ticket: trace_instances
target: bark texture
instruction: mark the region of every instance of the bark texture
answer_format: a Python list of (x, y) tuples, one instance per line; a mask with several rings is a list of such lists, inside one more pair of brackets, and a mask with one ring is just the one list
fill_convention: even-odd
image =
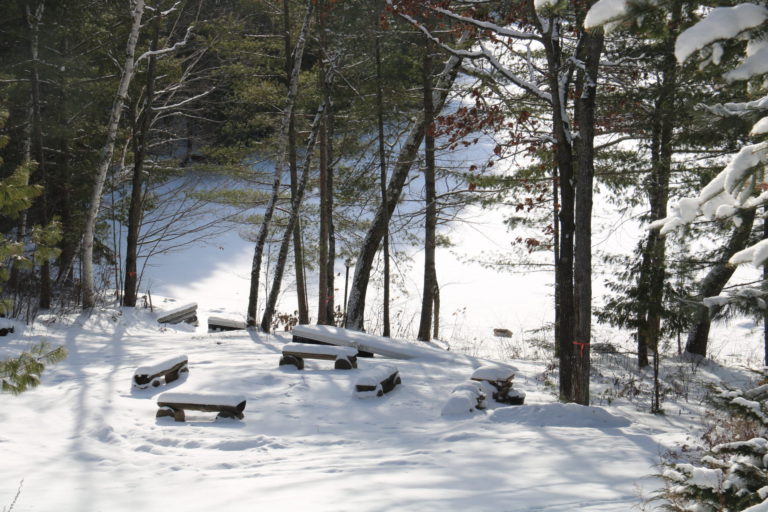
[(131, 28), (126, 46), (126, 51), (121, 78), (113, 105), (111, 109), (107, 130), (107, 137), (104, 145), (101, 150), (92, 191), (90, 205), (86, 216), (83, 239), (83, 273), (82, 277), (83, 295), (83, 309), (89, 309), (95, 306), (95, 293), (93, 267), (93, 252), (96, 222), (101, 204), (101, 198), (107, 173), (112, 160), (119, 123), (127, 96), (129, 87), (134, 75), (135, 55), (145, 4), (144, 0), (136, 0), (133, 11)]

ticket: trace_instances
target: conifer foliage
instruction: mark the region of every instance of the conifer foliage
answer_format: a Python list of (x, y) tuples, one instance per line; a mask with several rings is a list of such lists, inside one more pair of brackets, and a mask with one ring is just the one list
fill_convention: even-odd
[[(765, 369), (758, 386), (742, 391), (716, 387), (712, 389), (711, 399), (715, 408), (726, 414), (717, 443), (695, 463), (671, 463), (666, 465), (660, 476), (668, 483), (659, 496), (667, 501), (665, 509), (675, 511), (687, 511), (694, 510), (704, 512), (748, 510), (752, 512), (768, 510), (768, 380)], [(741, 429), (735, 429), (733, 425), (742, 425)], [(737, 430), (743, 434), (735, 434)]]

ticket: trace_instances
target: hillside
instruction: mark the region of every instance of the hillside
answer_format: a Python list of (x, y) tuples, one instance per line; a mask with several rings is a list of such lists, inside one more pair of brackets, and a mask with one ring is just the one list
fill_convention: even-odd
[[(633, 378), (623, 355), (596, 355), (593, 385), (594, 402), (606, 404), (606, 408), (558, 404), (550, 389), (553, 376), (545, 361), (507, 361), (516, 368), (515, 387), (528, 393), (525, 405), (516, 407), (492, 403), (488, 410), (444, 418), (440, 413), (452, 390), (485, 361), (461, 354), (396, 362), (404, 383), (382, 398), (359, 399), (352, 392), (356, 376), (384, 359), (361, 359), (357, 370), (335, 372), (327, 361), (308, 361), (304, 371), (278, 366), (280, 348), (290, 337), (241, 331), (206, 334), (188, 327), (161, 328), (148, 310), (116, 309), (36, 324), (12, 335), (5, 350), (12, 351), (41, 338), (67, 347), (69, 358), (46, 371), (41, 386), (18, 397), (0, 394), (0, 507), (28, 511), (231, 510), (396, 510), (627, 511), (659, 484), (651, 475), (663, 452), (677, 449), (702, 427), (699, 380), (743, 379), (745, 373), (706, 363), (698, 368), (672, 362), (666, 370), (689, 386), (665, 401), (666, 416), (656, 417), (643, 412), (642, 398), (623, 391)], [(157, 394), (170, 391), (242, 394), (248, 399), (244, 420), (214, 420), (214, 413), (188, 412), (186, 423), (155, 417)], [(132, 372), (144, 363), (180, 354), (188, 355), (190, 372), (183, 378), (159, 389), (132, 390)]]

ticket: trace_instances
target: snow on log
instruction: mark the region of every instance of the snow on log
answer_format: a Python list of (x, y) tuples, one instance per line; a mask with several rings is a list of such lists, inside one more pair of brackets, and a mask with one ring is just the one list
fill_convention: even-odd
[(178, 379), (180, 373), (188, 372), (188, 359), (186, 355), (180, 355), (147, 365), (138, 368), (134, 373), (133, 382), (133, 386), (140, 389), (147, 389), (151, 384), (154, 388), (161, 384), (161, 378), (163, 378), (166, 384), (174, 381)]
[(441, 414), (443, 416), (457, 416), (469, 414), (477, 410), (485, 409), (485, 400), (489, 391), (487, 382), (473, 381), (469, 381), (456, 386), (453, 390), (450, 397), (443, 407)]
[(279, 363), (279, 366), (292, 365), (300, 370), (304, 368), (304, 359), (316, 359), (331, 360), (335, 361), (334, 368), (347, 370), (357, 368), (357, 349), (351, 347), (327, 345), (322, 345), (298, 343), (289, 343), (282, 348), (282, 356)]
[(355, 390), (356, 396), (362, 398), (376, 396), (380, 397), (394, 389), (398, 384), (402, 384), (398, 369), (394, 365), (388, 364), (382, 364), (368, 370), (360, 375), (356, 381)]
[(353, 347), (362, 352), (367, 352), (386, 357), (406, 360), (420, 358), (429, 358), (433, 359), (448, 358), (454, 359), (458, 357), (452, 353), (437, 349), (403, 342), (337, 327), (321, 325), (300, 325), (293, 328), (293, 336), (295, 341), (311, 341), (334, 345)]
[(166, 312), (157, 319), (158, 323), (166, 323), (175, 324), (183, 322), (193, 324), (197, 324), (197, 303), (189, 303)]
[(159, 408), (156, 417), (172, 416), (177, 421), (185, 421), (184, 410), (194, 410), (208, 412), (218, 412), (218, 417), (243, 419), (246, 402), (246, 398), (240, 395), (208, 394), (178, 393), (164, 393), (158, 397), (157, 402)]
[(247, 327), (246, 322), (241, 320), (214, 316), (210, 316), (208, 319), (208, 331), (211, 332), (229, 331), (236, 330), (245, 330)]

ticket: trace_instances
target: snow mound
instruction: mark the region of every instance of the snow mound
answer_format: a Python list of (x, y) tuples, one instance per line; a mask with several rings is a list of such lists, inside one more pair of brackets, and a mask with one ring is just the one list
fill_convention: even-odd
[(488, 418), (492, 421), (503, 423), (513, 423), (532, 426), (553, 427), (588, 428), (617, 428), (629, 426), (631, 422), (627, 419), (610, 413), (599, 407), (585, 406), (571, 403), (565, 404), (557, 403), (500, 408), (493, 411)]

